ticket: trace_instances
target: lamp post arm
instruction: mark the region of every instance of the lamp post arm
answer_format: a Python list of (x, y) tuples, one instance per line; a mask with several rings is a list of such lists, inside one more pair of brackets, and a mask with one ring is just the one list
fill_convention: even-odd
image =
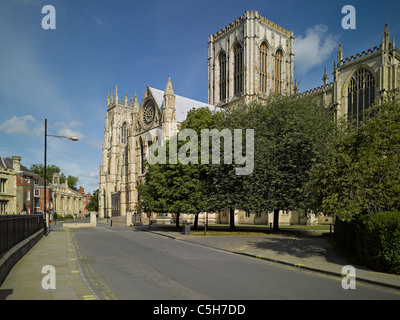
[(46, 220), (46, 226), (47, 230), (46, 231), (46, 235), (50, 230), (49, 216), (48, 218), (47, 215), (47, 198), (46, 200), (47, 194), (46, 190), (47, 180), (47, 138), (48, 136), (52, 137), (63, 138), (68, 139), (74, 141), (78, 141), (78, 138), (74, 137), (61, 136), (55, 135), (48, 135), (47, 132), (47, 119), (45, 119), (45, 123), (44, 144), (44, 216)]

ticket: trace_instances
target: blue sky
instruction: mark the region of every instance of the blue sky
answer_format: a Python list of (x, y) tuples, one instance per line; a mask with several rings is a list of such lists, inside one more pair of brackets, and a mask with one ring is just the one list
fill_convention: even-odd
[[(129, 98), (136, 91), (140, 102), (147, 84), (163, 91), (170, 73), (175, 93), (192, 99), (207, 102), (207, 48), (208, 36), (215, 33), (243, 14), (245, 10), (257, 10), (260, 14), (295, 33), (295, 77), (300, 83), (301, 92), (321, 85), (325, 66), (330, 80), (339, 41), (342, 45), (344, 58), (380, 44), (385, 22), (389, 23), (390, 34), (400, 39), (400, 1), (382, 1), (378, 4), (374, 1), (285, 1), (188, 0), (184, 1), (72, 0), (1, 0), (0, 7), (0, 156), (21, 155), (23, 165), (29, 166), (34, 163), (43, 163), (44, 151), (44, 119), (48, 118), (48, 134), (69, 135), (80, 137), (80, 142), (48, 137), (48, 164), (56, 164), (65, 174), (78, 176), (85, 191), (91, 192), (97, 188), (105, 121), (107, 91), (115, 90), (117, 84), (120, 98), (127, 92)], [(356, 30), (346, 30), (342, 28), (342, 6), (350, 4), (356, 8)], [(56, 10), (56, 30), (44, 30), (41, 24), (43, 16), (42, 7), (46, 5), (53, 5)]]

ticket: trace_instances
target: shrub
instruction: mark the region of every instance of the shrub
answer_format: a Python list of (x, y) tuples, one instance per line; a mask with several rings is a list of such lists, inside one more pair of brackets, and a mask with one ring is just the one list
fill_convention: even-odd
[(351, 259), (357, 264), (365, 265), (377, 271), (392, 272), (400, 274), (400, 211), (382, 212), (361, 216), (356, 219), (349, 222), (347, 221), (336, 220), (335, 232), (336, 242), (339, 246), (346, 254), (351, 255)]
[(400, 213), (398, 210), (393, 212), (388, 212), (376, 213), (369, 216), (365, 224), (365, 229), (362, 233), (362, 256), (366, 265), (376, 270), (400, 273)]

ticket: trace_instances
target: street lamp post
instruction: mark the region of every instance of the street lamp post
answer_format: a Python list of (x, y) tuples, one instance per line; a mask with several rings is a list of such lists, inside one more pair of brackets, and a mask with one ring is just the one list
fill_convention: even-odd
[(47, 212), (46, 211), (47, 207), (47, 203), (46, 199), (47, 195), (46, 193), (47, 177), (47, 138), (48, 136), (52, 137), (63, 138), (68, 139), (74, 141), (78, 141), (78, 138), (74, 137), (61, 136), (55, 135), (48, 135), (47, 132), (47, 119), (45, 119), (45, 123), (44, 144), (44, 214), (46, 221), (47, 234), (49, 231), (50, 225), (49, 220), (49, 216), (47, 216)]

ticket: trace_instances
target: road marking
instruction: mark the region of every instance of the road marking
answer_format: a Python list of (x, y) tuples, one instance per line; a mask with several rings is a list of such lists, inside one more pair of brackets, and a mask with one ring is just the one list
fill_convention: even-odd
[(94, 295), (84, 295), (83, 298), (83, 300), (96, 300), (96, 299)]

